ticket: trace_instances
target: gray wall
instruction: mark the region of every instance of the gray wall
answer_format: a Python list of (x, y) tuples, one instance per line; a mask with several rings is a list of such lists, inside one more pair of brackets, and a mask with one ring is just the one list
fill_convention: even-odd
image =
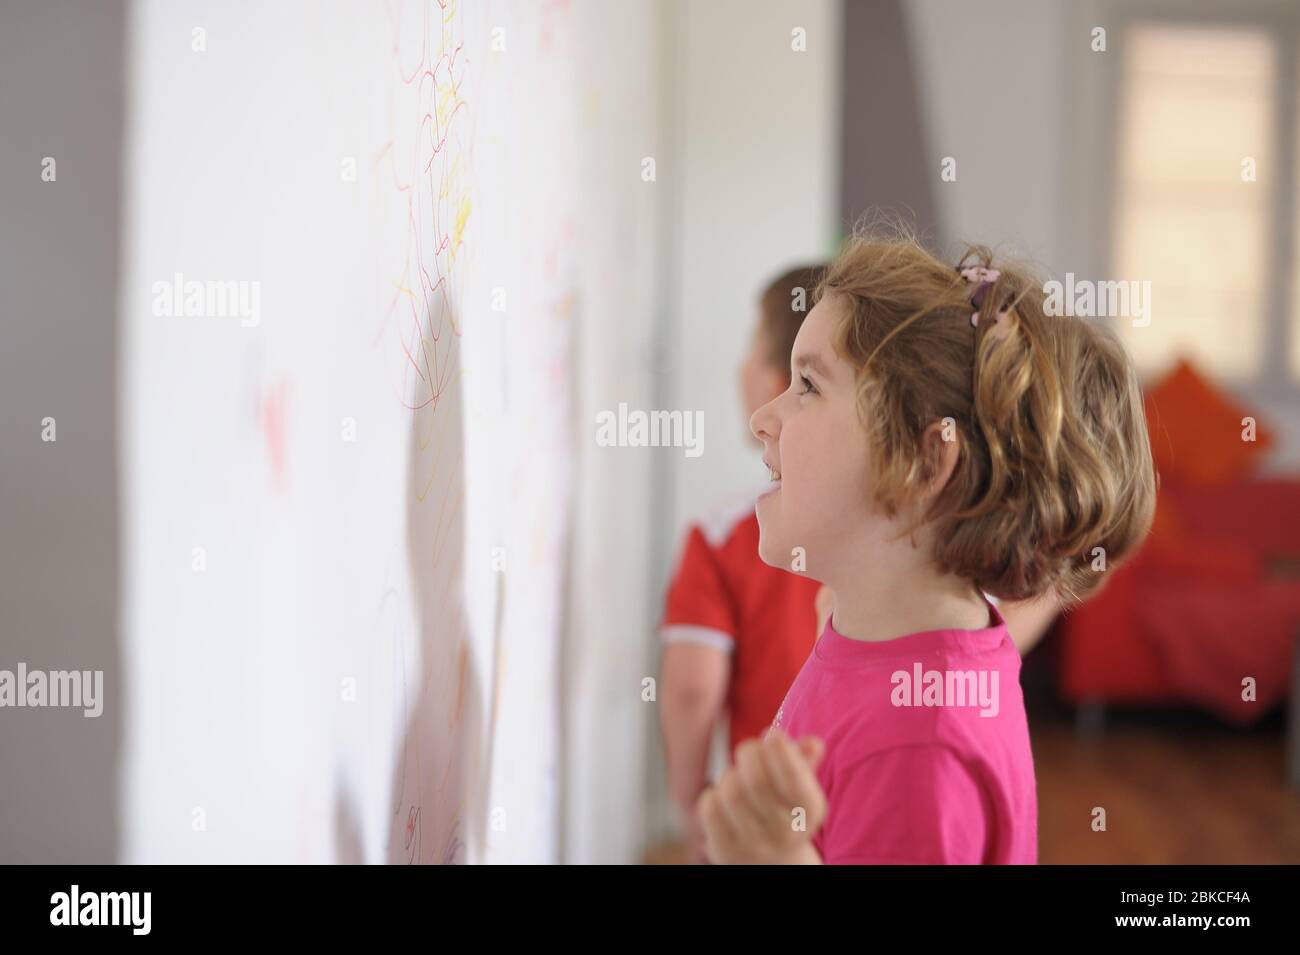
[[(0, 862), (112, 862), (117, 850), (117, 765), (125, 694), (119, 680), (117, 629), (118, 533), (116, 459), (116, 307), (123, 111), (124, 2), (6, 1), (0, 8), (0, 668), (104, 670), (104, 714), (86, 719), (81, 709), (0, 708)], [(41, 420), (56, 419), (57, 441), (41, 441)], [(57, 181), (42, 182), (42, 159), (55, 158)]]
[(839, 182), (841, 223), (847, 234), (862, 217), (871, 222), (878, 213), (904, 220), (926, 241), (940, 241), (934, 186), (937, 165), (927, 150), (914, 50), (900, 0), (874, 0), (870, 3), (847, 2), (843, 8)]

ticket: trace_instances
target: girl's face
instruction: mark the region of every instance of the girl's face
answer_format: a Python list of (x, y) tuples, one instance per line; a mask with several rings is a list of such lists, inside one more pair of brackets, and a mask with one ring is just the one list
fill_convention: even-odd
[[(885, 538), (889, 522), (870, 506), (874, 491), (867, 435), (858, 419), (854, 368), (836, 353), (831, 338), (845, 304), (833, 293), (826, 294), (811, 311), (799, 330), (791, 357), (792, 380), (789, 388), (759, 408), (751, 417), (750, 429), (764, 446), (763, 460), (777, 478), (759, 498), (756, 507), (760, 528), (759, 556), (769, 565), (799, 571), (818, 580), (840, 560)], [(795, 548), (802, 548), (805, 566), (797, 566)]]

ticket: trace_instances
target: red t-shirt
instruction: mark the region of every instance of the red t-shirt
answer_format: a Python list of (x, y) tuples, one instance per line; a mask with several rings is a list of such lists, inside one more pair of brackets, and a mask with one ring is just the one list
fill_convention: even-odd
[(742, 740), (760, 735), (770, 725), (786, 693), (817, 641), (815, 599), (820, 585), (816, 580), (765, 564), (758, 555), (759, 528), (754, 506), (756, 494), (746, 494), (731, 506), (689, 528), (667, 595), (660, 635), (666, 643), (689, 642), (712, 646), (732, 655), (732, 670), (727, 702), (731, 754)]

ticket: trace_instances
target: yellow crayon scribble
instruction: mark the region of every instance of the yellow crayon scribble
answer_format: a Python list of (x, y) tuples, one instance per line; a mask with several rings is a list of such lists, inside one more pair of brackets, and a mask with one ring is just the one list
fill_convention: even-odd
[(466, 225), (471, 211), (471, 201), (469, 196), (464, 196), (457, 211), (453, 232), (452, 250), (453, 254), (461, 244)]

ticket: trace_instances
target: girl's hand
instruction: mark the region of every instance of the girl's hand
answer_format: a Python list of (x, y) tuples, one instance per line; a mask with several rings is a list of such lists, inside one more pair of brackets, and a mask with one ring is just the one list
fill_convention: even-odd
[(688, 815), (686, 830), (688, 863), (693, 865), (710, 864), (707, 854), (705, 832), (699, 816), (698, 803)]
[(737, 747), (734, 765), (729, 768), (716, 785), (705, 790), (698, 803), (698, 813), (704, 829), (708, 856), (715, 864), (785, 864), (821, 861), (810, 841), (825, 819), (826, 799), (814, 772), (824, 753), (824, 744), (817, 737), (806, 737), (797, 744), (778, 728), (771, 729), (761, 740), (747, 740)]

